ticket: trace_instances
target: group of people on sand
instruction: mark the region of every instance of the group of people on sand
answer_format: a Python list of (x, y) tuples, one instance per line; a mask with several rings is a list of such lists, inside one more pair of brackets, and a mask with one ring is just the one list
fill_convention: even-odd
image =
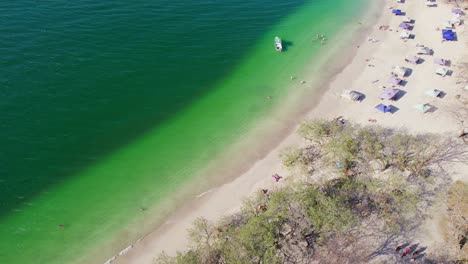
[(417, 249), (418, 245), (417, 244), (409, 246), (410, 245), (406, 246), (406, 244), (402, 244), (404, 245), (397, 246), (395, 250), (397, 252), (395, 253), (400, 253), (400, 250), (402, 254), (401, 256), (402, 258), (411, 257), (411, 262), (413, 262), (417, 260), (418, 258), (422, 256), (422, 254), (421, 254), (425, 249), (426, 248), (421, 248)]
[(387, 31), (386, 30), (392, 31), (388, 25), (381, 25), (380, 27), (379, 25), (379, 30)]

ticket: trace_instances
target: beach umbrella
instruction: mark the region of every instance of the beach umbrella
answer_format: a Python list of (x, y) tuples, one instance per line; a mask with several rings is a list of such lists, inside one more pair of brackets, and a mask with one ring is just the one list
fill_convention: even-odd
[(400, 38), (405, 39), (411, 38), (410, 37), (410, 36), (409, 32), (405, 31), (401, 31), (400, 34)]
[(408, 17), (406, 17), (406, 16), (402, 18), (402, 22), (407, 23), (411, 23), (412, 21), (412, 19)]
[(450, 29), (443, 29), (442, 32), (442, 38), (445, 40), (451, 40), (449, 41), (455, 40), (455, 33)]
[(417, 54), (419, 54), (430, 55), (431, 53), (431, 49), (427, 47), (421, 46), (420, 45), (417, 49)]
[(440, 58), (434, 58), (434, 63), (440, 65), (444, 66), (447, 65), (447, 60)]
[(425, 5), (427, 5), (425, 6), (432, 7), (437, 6), (436, 2), (428, 1), (427, 0)]
[(415, 109), (423, 113), (425, 113), (431, 109), (431, 106), (427, 104), (418, 104), (414, 106)]
[(359, 101), (363, 94), (355, 91), (348, 90), (344, 90), (342, 94), (341, 93), (341, 97), (345, 98), (352, 101)]
[(407, 56), (406, 58), (405, 56), (405, 61), (413, 64), (417, 64), (418, 63), (420, 58), (416, 56)]
[(393, 100), (396, 96), (400, 90), (398, 89), (389, 88), (389, 89), (384, 90), (384, 91), (379, 97), (380, 99), (387, 100)]
[(441, 91), (434, 89), (433, 89), (426, 91), (425, 94), (431, 97), (438, 97), (441, 93)]
[(392, 73), (398, 76), (404, 77), (406, 75), (407, 71), (407, 69), (403, 67), (397, 66), (396, 66), (392, 68)]
[(436, 74), (440, 75), (444, 77), (447, 75), (448, 71), (449, 70), (445, 67), (440, 67), (442, 68), (438, 68), (436, 71)]
[(457, 8), (453, 8), (452, 11), (453, 14), (462, 15), (463, 13), (463, 11), (461, 9)]
[(393, 9), (392, 12), (392, 14), (398, 15), (402, 15), (403, 14), (401, 10), (399, 9)]
[(399, 85), (402, 81), (402, 80), (396, 77), (393, 76), (389, 78), (388, 82), (394, 85)]
[(376, 109), (381, 112), (385, 113), (390, 112), (391, 108), (391, 106), (389, 106), (382, 104), (377, 104), (379, 105), (375, 106), (375, 110)]
[(408, 24), (403, 22), (401, 23), (400, 23), (399, 27), (404, 28), (402, 29), (407, 29), (407, 30), (411, 28), (412, 27)]

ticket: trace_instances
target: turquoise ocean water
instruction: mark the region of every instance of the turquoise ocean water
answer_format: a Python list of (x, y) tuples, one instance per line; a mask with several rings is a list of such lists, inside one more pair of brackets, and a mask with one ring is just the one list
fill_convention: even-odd
[[(0, 263), (65, 263), (78, 261), (89, 249), (104, 245), (165, 197), (191, 178), (195, 171), (214, 159), (228, 145), (236, 141), (278, 105), (277, 99), (288, 94), (289, 75), (300, 72), (324, 48), (312, 40), (317, 33), (327, 34), (331, 46), (336, 33), (361, 12), (366, 1), (332, 0), (255, 0), (251, 1), (229, 0), (172, 1), (166, 0), (101, 1), (19, 0), (0, 3), (0, 145)], [(285, 40), (285, 52), (274, 52), (273, 41), (276, 34)], [(128, 231), (128, 241), (135, 239), (138, 233)]]

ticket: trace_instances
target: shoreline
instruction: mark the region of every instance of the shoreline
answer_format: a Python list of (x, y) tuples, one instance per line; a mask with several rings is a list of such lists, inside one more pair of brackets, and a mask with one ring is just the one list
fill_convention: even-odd
[[(408, 77), (408, 88), (402, 88), (406, 93), (403, 98), (392, 104), (399, 106), (399, 111), (392, 115), (382, 115), (373, 110), (373, 105), (380, 102), (376, 99), (380, 91), (377, 86), (386, 84), (381, 79), (376, 85), (373, 81), (387, 75), (392, 64), (406, 65), (401, 60), (412, 52), (411, 48), (421, 41), (446, 57), (456, 60), (457, 49), (443, 48), (437, 44), (439, 34), (430, 35), (427, 39), (420, 39), (403, 42), (399, 39), (399, 33), (379, 30), (378, 25), (388, 25), (397, 29), (400, 18), (391, 16), (388, 9), (389, 5), (385, 2), (375, 25), (356, 37), (357, 48), (353, 45), (353, 51), (348, 53), (350, 59), (344, 61), (342, 66), (331, 63), (332, 70), (328, 69), (332, 73), (320, 90), (308, 91), (318, 96), (312, 99), (317, 103), (305, 109), (298, 109), (299, 113), (292, 118), (285, 116), (278, 121), (285, 124), (280, 136), (275, 136), (276, 144), (266, 146), (256, 152), (252, 151), (255, 161), (240, 169), (236, 167), (236, 172), (243, 171), (240, 176), (228, 179), (224, 177), (223, 184), (198, 194), (196, 198), (178, 209), (158, 228), (145, 236), (133, 247), (124, 249), (125, 253), (111, 263), (148, 263), (162, 251), (172, 254), (187, 247), (187, 229), (196, 218), (202, 216), (213, 221), (224, 215), (236, 212), (244, 198), (263, 188), (274, 189), (278, 185), (273, 183), (269, 175), (278, 173), (286, 175), (279, 158), (280, 151), (285, 147), (301, 143), (295, 133), (296, 125), (304, 118), (334, 118), (341, 116), (358, 124), (369, 124), (368, 119), (377, 117), (378, 124), (400, 129), (405, 129), (415, 133), (425, 132), (438, 133), (455, 133), (458, 124), (446, 113), (452, 98), (446, 98), (436, 102), (439, 111), (422, 116), (411, 109), (413, 103), (426, 98), (419, 93), (428, 88), (412, 86), (425, 86), (429, 84), (446, 85), (443, 89), (453, 96), (455, 92), (448, 88), (456, 85), (454, 76), (441, 80), (434, 74), (430, 75), (432, 61), (432, 57), (428, 57), (423, 65), (410, 66), (416, 73)], [(441, 14), (449, 10), (448, 5), (440, 5), (434, 10), (422, 9), (425, 3), (408, 3), (398, 6), (405, 9), (417, 22), (414, 31), (419, 37), (439, 22), (429, 23), (428, 11)], [(339, 96), (339, 91), (350, 88), (366, 93), (366, 100), (361, 103), (347, 102)], [(376, 64), (375, 68), (366, 65), (369, 57)], [(460, 41), (448, 44), (458, 47), (464, 44)], [(367, 41), (367, 37), (379, 39), (376, 43)], [(309, 75), (315, 75), (316, 71), (307, 69)], [(248, 147), (250, 142), (244, 142), (241, 146)], [(418, 76), (417, 71), (425, 73)], [(259, 129), (258, 136), (262, 135)]]
[[(121, 222), (116, 232), (111, 236), (103, 238), (94, 246), (90, 246), (85, 255), (79, 255), (74, 262), (79, 263), (97, 262), (102, 263), (111, 255), (116, 254), (147, 235), (151, 231), (157, 229), (172, 212), (174, 208), (179, 208), (188, 200), (193, 200), (196, 195), (206, 190), (230, 181), (250, 168), (254, 161), (264, 156), (271, 148), (271, 140), (276, 142), (291, 132), (291, 126), (274, 120), (270, 124), (259, 124), (264, 116), (271, 118), (270, 113), (262, 110), (279, 108), (285, 105), (277, 103), (281, 100), (288, 100), (289, 92), (299, 87), (305, 90), (310, 89), (309, 85), (300, 84), (299, 80), (291, 85), (290, 72), (303, 71), (305, 65), (308, 61), (309, 55), (318, 58), (315, 54), (320, 47), (316, 42), (310, 50), (310, 39), (301, 38), (308, 32), (321, 32), (328, 28), (330, 36), (335, 36), (337, 31), (343, 27), (343, 23), (327, 21), (322, 27), (314, 23), (297, 26), (307, 21), (312, 21), (308, 18), (311, 13), (316, 14), (315, 5), (306, 5), (295, 14), (288, 18), (264, 36), (254, 48), (246, 57), (253, 57), (236, 69), (235, 73), (230, 76), (217, 85), (221, 88), (189, 106), (187, 111), (190, 115), (185, 114), (168, 125), (172, 131), (188, 127), (189, 122), (193, 127), (194, 113), (203, 114), (198, 110), (216, 102), (223, 102), (230, 93), (226, 93), (227, 87), (231, 88), (236, 82), (252, 72), (252, 65), (256, 65), (255, 60), (261, 58), (272, 58), (276, 66), (272, 69), (281, 68), (273, 80), (269, 77), (265, 78), (265, 71), (258, 72), (258, 80), (251, 82), (239, 82), (246, 83), (246, 88), (253, 87), (256, 94), (246, 96), (257, 99), (247, 101), (247, 104), (225, 105), (229, 110), (227, 114), (232, 116), (231, 111), (235, 108), (244, 106), (240, 113), (251, 112), (258, 117), (249, 121), (247, 116), (239, 128), (235, 127), (232, 131), (238, 131), (235, 142), (226, 137), (222, 142), (221, 158), (215, 157), (201, 166), (190, 170), (182, 166), (183, 174), (191, 176), (185, 178), (175, 190), (167, 191), (162, 199), (156, 201), (142, 195), (138, 195), (130, 200), (137, 201), (143, 196), (144, 201), (134, 206), (139, 212), (131, 211), (132, 221), (128, 223)], [(296, 29), (290, 31), (291, 36), (295, 36), (297, 48), (286, 54), (275, 54), (264, 46), (271, 44), (268, 35), (277, 31), (284, 32), (287, 25), (297, 25)], [(256, 147), (252, 148), (250, 139), (259, 134), (263, 138), (268, 137), (265, 143), (253, 142)], [(287, 133), (271, 133), (267, 127), (270, 125), (275, 129), (281, 125)], [(137, 142), (146, 149), (153, 148), (155, 144), (145, 142), (149, 137)], [(288, 115), (284, 115), (283, 111), (278, 111), (282, 120), (298, 123)], [(365, 11), (354, 6), (348, 13), (359, 14)], [(255, 135), (243, 132), (261, 126)], [(343, 16), (339, 21), (352, 20), (354, 16)], [(209, 133), (214, 132), (202, 127), (197, 130)], [(266, 95), (273, 95), (273, 100), (267, 100)], [(218, 123), (227, 123), (217, 120), (219, 115), (213, 115)], [(207, 120), (211, 115), (207, 114), (203, 120)], [(232, 162), (232, 157), (237, 158), (236, 162)], [(206, 156), (206, 152), (202, 151), (202, 156)], [(254, 87), (263, 84), (265, 87)], [(291, 53), (292, 57), (284, 56)], [(245, 142), (244, 138), (251, 138)], [(251, 75), (248, 79), (254, 79)], [(230, 169), (225, 168), (229, 164)], [(152, 188), (150, 184), (146, 188)], [(251, 89), (240, 89), (247, 91)]]
[[(180, 225), (180, 219), (183, 219), (185, 228), (181, 229), (184, 234), (195, 218), (190, 214), (194, 211), (202, 210), (218, 193), (225, 192), (226, 188), (244, 180), (251, 182), (253, 187), (246, 191), (231, 191), (237, 198), (230, 200), (235, 206), (227, 206), (220, 200), (219, 208), (230, 207), (226, 210), (220, 209), (211, 217), (216, 218), (234, 212), (239, 208), (243, 198), (249, 196), (261, 187), (270, 183), (269, 177), (264, 181), (250, 172), (260, 170), (264, 171), (268, 168), (263, 168), (262, 163), (272, 164), (268, 160), (273, 158), (276, 164), (280, 164), (277, 153), (285, 147), (297, 142), (298, 138), (295, 132), (297, 125), (316, 108), (324, 94), (328, 92), (330, 84), (352, 61), (359, 49), (355, 48), (351, 51), (335, 51), (345, 48), (347, 40), (352, 42), (354, 47), (365, 42), (364, 37), (371, 31), (373, 26), (371, 22), (381, 19), (382, 11), (375, 2), (374, 6), (370, 6), (357, 18), (352, 20), (357, 24), (347, 25), (338, 33), (356, 35), (344, 37), (332, 52), (320, 57), (320, 63), (311, 63), (303, 71), (304, 77), (294, 79), (305, 79), (308, 87), (288, 97), (285, 105), (291, 105), (298, 102), (302, 104), (291, 111), (285, 111), (278, 108), (273, 115), (280, 120), (269, 120), (258, 125), (240, 141), (223, 153), (223, 157), (197, 174), (204, 175), (217, 175), (217, 178), (206, 176), (211, 181), (194, 188), (195, 182), (204, 176), (195, 176), (193, 181), (187, 183), (185, 189), (189, 188), (203, 191), (190, 196), (192, 200), (177, 209), (151, 232), (143, 236), (134, 243), (123, 249), (117, 254), (111, 258), (105, 263), (140, 263), (142, 260), (138, 256), (142, 246), (146, 248), (148, 242), (154, 242), (154, 237), (162, 237), (169, 232), (167, 228), (172, 228), (176, 224)], [(243, 157), (239, 160), (232, 161), (231, 157), (237, 153), (237, 158), (242, 149), (248, 149), (254, 143), (255, 151), (249, 150), (247, 154), (248, 158)], [(261, 137), (272, 128), (278, 129), (277, 133), (270, 134), (259, 143), (256, 138)], [(304, 88), (303, 84), (297, 81), (292, 88)], [(327, 76), (316, 77), (311, 75), (310, 71)], [(368, 17), (368, 22), (362, 24), (358, 21)], [(306, 102), (301, 98), (305, 96), (313, 101)], [(271, 169), (271, 174), (281, 169)], [(159, 238), (158, 241), (164, 243), (165, 238)], [(326, 69), (320, 73), (323, 65)], [(219, 177), (220, 173), (227, 175)], [(383, 0), (377, 1), (383, 4)]]

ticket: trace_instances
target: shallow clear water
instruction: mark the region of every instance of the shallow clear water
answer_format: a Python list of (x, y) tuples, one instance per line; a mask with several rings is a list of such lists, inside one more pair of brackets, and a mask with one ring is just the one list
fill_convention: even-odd
[[(0, 57), (0, 147), (0, 263), (63, 263), (71, 256), (104, 242), (137, 217), (145, 214), (142, 208), (151, 208), (170, 192), (188, 180), (196, 170), (217, 156), (224, 148), (249, 130), (256, 120), (265, 116), (277, 103), (276, 99), (287, 94), (287, 84), (290, 75), (297, 72), (321, 51), (320, 45), (311, 41), (316, 33), (326, 33), (333, 40), (333, 34), (358, 13), (363, 1), (334, 0), (250, 1), (231, 0), (213, 1), (127, 1), (123, 4), (112, 1), (39, 1), (24, 0), (0, 3)], [(277, 34), (285, 41), (285, 52), (274, 53), (273, 39)], [(265, 96), (272, 96), (274, 100), (266, 101)], [(59, 231), (58, 224), (66, 227)]]

